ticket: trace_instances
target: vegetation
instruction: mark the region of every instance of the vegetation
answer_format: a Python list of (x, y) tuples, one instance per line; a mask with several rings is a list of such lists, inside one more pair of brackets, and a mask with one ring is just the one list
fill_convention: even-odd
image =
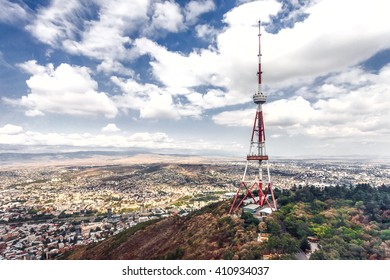
[[(384, 186), (375, 189), (367, 184), (361, 184), (356, 186), (342, 186), (328, 187), (322, 190), (314, 187), (295, 187), (290, 190), (283, 191), (279, 196), (278, 200), (280, 211), (273, 213), (271, 220), (279, 225), (281, 232), (286, 232), (300, 242), (299, 246), (302, 250), (309, 249), (305, 242), (308, 236), (314, 236), (320, 239), (320, 248), (311, 255), (310, 259), (384, 259), (390, 257), (390, 187)], [(268, 230), (272, 235), (268, 242), (278, 233), (277, 225), (268, 226), (270, 222), (266, 219)]]
[[(383, 186), (376, 188), (364, 184), (356, 186), (338, 186), (321, 189), (313, 187), (295, 187), (290, 190), (274, 190), (278, 200), (279, 210), (260, 221), (251, 214), (243, 212), (240, 216), (228, 215), (231, 201), (213, 203), (184, 217), (175, 216), (138, 225), (99, 243), (79, 248), (66, 257), (74, 259), (262, 259), (266, 257), (272, 259), (294, 259), (301, 250), (305, 251), (310, 250), (309, 235), (319, 239), (319, 249), (311, 254), (311, 259), (381, 259), (390, 258), (390, 187)], [(267, 234), (269, 238), (262, 242), (258, 242), (259, 235)]]

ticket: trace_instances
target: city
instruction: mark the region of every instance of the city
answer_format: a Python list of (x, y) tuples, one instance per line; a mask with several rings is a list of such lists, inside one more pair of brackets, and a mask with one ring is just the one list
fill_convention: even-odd
[[(231, 193), (236, 191), (245, 162), (234, 159), (230, 159), (141, 155), (134, 155), (127, 160), (119, 159), (106, 161), (99, 159), (84, 161), (70, 161), (65, 164), (54, 163), (23, 165), (3, 165), (0, 170), (0, 259), (53, 259), (76, 246), (89, 244), (100, 241), (145, 221), (167, 217), (173, 215), (185, 215), (212, 202), (228, 199)], [(361, 163), (351, 160), (296, 160), (278, 159), (271, 162), (272, 180), (275, 188), (289, 188), (293, 186), (315, 186), (321, 188), (338, 185), (355, 185), (361, 183), (367, 183), (375, 187), (390, 184), (390, 173), (389, 164), (382, 162), (373, 162)]]

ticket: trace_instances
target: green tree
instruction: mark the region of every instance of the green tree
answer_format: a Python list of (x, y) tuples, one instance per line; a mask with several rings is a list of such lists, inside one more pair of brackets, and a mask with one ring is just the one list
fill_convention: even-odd
[(387, 230), (381, 230), (380, 233), (380, 238), (383, 240), (390, 240), (390, 230), (386, 229)]
[(333, 230), (330, 226), (326, 225), (316, 225), (311, 228), (311, 230), (316, 236), (320, 238), (331, 237), (333, 234)]
[(300, 244), (300, 249), (305, 252), (306, 250), (310, 250), (311, 248), (310, 244), (307, 239), (307, 237), (305, 237), (301, 239)]
[(266, 248), (270, 253), (285, 254), (292, 254), (297, 252), (299, 247), (299, 242), (289, 234), (287, 233), (283, 233), (279, 235), (271, 235), (266, 243)]
[(265, 219), (265, 221), (267, 228), (268, 232), (274, 235), (279, 235), (281, 232), (281, 228), (280, 224), (274, 219), (269, 217)]
[(254, 225), (256, 228), (260, 222), (257, 218), (254, 217), (252, 213), (247, 212), (243, 211), (241, 217), (243, 220), (244, 218), (244, 227), (248, 227), (250, 225)]

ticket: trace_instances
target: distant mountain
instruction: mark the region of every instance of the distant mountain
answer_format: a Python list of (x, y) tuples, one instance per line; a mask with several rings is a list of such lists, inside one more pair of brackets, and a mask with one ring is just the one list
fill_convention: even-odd
[(132, 151), (85, 151), (63, 152), (56, 152), (34, 153), (8, 153), (0, 153), (0, 164), (25, 163), (37, 162), (48, 161), (76, 159), (85, 159), (92, 158), (98, 156), (131, 156), (135, 155), (139, 153), (146, 153), (145, 151), (137, 150)]

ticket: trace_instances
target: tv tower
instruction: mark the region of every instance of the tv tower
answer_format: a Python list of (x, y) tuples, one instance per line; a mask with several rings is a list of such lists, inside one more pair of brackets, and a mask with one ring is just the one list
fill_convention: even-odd
[[(238, 210), (248, 196), (252, 199), (253, 203), (257, 204), (261, 207), (268, 205), (272, 211), (276, 211), (277, 207), (273, 191), (268, 160), (269, 158), (266, 152), (264, 122), (262, 105), (266, 102), (267, 97), (262, 93), (262, 89), (261, 46), (261, 21), (259, 21), (259, 35), (258, 70), (257, 74), (258, 78), (258, 91), (253, 96), (253, 101), (257, 106), (251, 138), (249, 151), (242, 180), (237, 190), (236, 195), (229, 211), (229, 214)], [(243, 190), (245, 194), (243, 198), (236, 204), (242, 190)], [(258, 191), (258, 199), (254, 196), (253, 191), (257, 189)], [(249, 174), (251, 170), (255, 172), (251, 175)], [(247, 178), (253, 176), (252, 180)]]

